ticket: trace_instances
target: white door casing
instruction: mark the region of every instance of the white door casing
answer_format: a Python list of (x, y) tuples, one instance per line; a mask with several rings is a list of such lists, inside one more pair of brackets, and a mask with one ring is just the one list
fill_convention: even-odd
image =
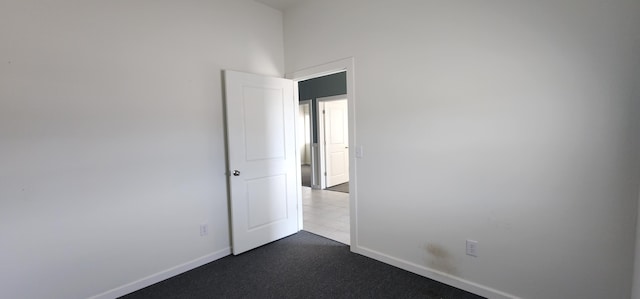
[(232, 244), (232, 253), (236, 255), (298, 232), (297, 190), (298, 172), (295, 135), (295, 115), (298, 111), (298, 105), (294, 103), (293, 88), (293, 81), (287, 79), (268, 77), (232, 71), (225, 71), (227, 143), (229, 174), (229, 196), (231, 212)]
[(324, 152), (325, 156), (326, 187), (329, 187), (348, 182), (349, 180), (349, 168), (348, 115), (348, 103), (346, 99), (339, 99), (341, 100), (322, 101), (323, 105), (324, 144), (325, 148)]

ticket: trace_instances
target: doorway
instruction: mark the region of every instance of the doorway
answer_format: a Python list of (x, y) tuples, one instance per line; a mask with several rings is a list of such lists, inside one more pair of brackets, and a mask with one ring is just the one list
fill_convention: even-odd
[[(338, 73), (349, 74), (346, 78), (348, 104), (349, 142), (355, 145), (355, 122), (353, 94), (353, 57), (289, 74), (286, 79), (225, 70), (224, 75), (227, 157), (228, 194), (230, 204), (231, 234), (234, 254), (238, 254), (292, 234), (304, 228), (303, 205), (302, 189), (299, 170), (302, 153), (298, 149), (296, 128), (300, 122), (298, 118), (298, 87), (300, 81)], [(357, 252), (357, 222), (355, 210), (357, 203), (354, 153), (362, 159), (362, 147), (357, 145), (355, 151), (349, 150), (349, 174), (354, 183), (349, 188), (350, 193), (343, 193), (347, 197), (343, 206), (348, 208), (347, 218), (342, 221), (349, 228), (345, 240), (335, 239), (349, 245), (352, 251)], [(313, 162), (314, 151), (312, 146), (311, 154)], [(306, 220), (314, 218), (308, 215)], [(268, 171), (275, 171), (272, 176)], [(319, 201), (310, 201), (314, 204)]]
[(311, 78), (298, 82), (299, 106), (298, 120), (297, 125), (301, 166), (302, 184), (301, 189), (303, 210), (302, 215), (302, 229), (347, 244), (351, 243), (351, 230), (349, 180), (350, 169), (348, 101), (347, 92), (346, 71), (341, 71), (333, 74)]

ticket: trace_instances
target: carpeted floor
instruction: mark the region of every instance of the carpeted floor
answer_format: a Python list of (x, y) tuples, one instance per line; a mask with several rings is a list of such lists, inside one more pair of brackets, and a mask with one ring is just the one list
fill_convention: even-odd
[(339, 192), (348, 193), (349, 193), (349, 182), (348, 182), (341, 184), (326, 188), (326, 190)]
[(351, 253), (348, 246), (304, 231), (237, 256), (229, 256), (125, 296), (120, 298), (128, 299), (149, 298), (403, 298), (476, 299), (481, 297), (440, 283), (357, 254)]

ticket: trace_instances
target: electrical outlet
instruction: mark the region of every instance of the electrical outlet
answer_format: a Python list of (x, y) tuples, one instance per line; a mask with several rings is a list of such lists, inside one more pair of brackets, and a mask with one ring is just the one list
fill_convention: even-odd
[(477, 257), (478, 257), (478, 241), (472, 240), (466, 240), (466, 254), (470, 256)]
[(200, 227), (200, 236), (202, 236), (203, 237), (208, 235), (208, 224), (201, 224)]

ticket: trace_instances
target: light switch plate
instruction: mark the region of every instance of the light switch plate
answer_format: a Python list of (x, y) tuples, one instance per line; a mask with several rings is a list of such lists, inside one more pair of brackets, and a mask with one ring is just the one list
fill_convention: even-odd
[(470, 256), (477, 257), (478, 255), (478, 242), (474, 240), (466, 240), (466, 254)]
[(359, 146), (356, 146), (356, 154), (355, 152), (356, 158), (363, 158), (363, 147), (361, 145), (357, 145)]

